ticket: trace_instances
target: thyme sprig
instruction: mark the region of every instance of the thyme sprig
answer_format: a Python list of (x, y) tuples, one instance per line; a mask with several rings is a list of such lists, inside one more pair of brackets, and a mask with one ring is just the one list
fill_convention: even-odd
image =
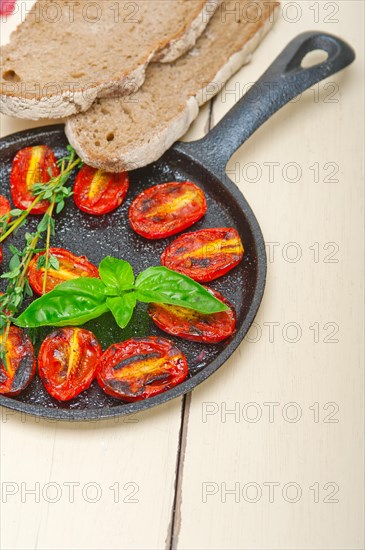
[[(82, 165), (82, 161), (78, 158), (73, 148), (68, 146), (68, 155), (57, 162), (60, 168), (60, 174), (50, 179), (48, 183), (37, 183), (32, 186), (32, 194), (36, 197), (26, 211), (15, 209), (0, 218), (0, 244), (15, 231), (25, 224), (31, 211), (37, 203), (43, 200), (49, 200), (49, 205), (46, 212), (38, 224), (35, 232), (25, 234), (25, 246), (21, 250), (11, 244), (9, 248), (12, 254), (9, 264), (9, 270), (0, 276), (7, 281), (7, 287), (5, 291), (0, 297), (0, 334), (2, 334), (0, 346), (0, 358), (3, 362), (6, 369), (8, 370), (6, 358), (6, 342), (12, 321), (19, 310), (25, 298), (33, 294), (27, 278), (28, 267), (34, 255), (40, 252), (46, 252), (38, 258), (37, 265), (38, 270), (44, 268), (43, 285), (43, 291), (45, 291), (47, 282), (47, 275), (49, 268), (59, 269), (59, 263), (56, 257), (50, 254), (50, 245), (51, 237), (55, 231), (55, 222), (53, 215), (62, 211), (65, 205), (65, 201), (72, 195), (72, 188), (65, 186), (73, 170)], [(42, 249), (37, 246), (42, 239), (46, 240)]]

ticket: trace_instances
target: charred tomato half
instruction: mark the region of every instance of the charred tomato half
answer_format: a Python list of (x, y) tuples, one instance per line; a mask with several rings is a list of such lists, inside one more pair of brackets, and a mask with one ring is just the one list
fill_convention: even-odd
[(236, 325), (236, 315), (232, 304), (217, 291), (206, 287), (209, 292), (216, 298), (228, 306), (229, 310), (217, 313), (209, 314), (203, 314), (188, 308), (159, 303), (151, 303), (148, 307), (148, 313), (156, 325), (162, 330), (171, 335), (180, 337), (188, 340), (206, 343), (217, 343), (229, 337), (234, 333)]
[[(40, 146), (28, 147), (18, 151), (13, 161), (10, 177), (10, 186), (12, 198), (15, 207), (24, 210), (29, 209), (35, 198), (32, 194), (32, 188), (35, 183), (47, 183), (51, 178), (59, 175), (60, 171), (58, 167), (55, 155), (53, 151), (49, 146), (41, 145)], [(49, 202), (44, 200), (37, 203), (31, 210), (31, 214), (44, 214), (49, 206)]]
[(24, 330), (11, 325), (7, 337), (4, 333), (0, 335), (0, 344), (4, 346), (5, 360), (6, 365), (0, 359), (0, 393), (11, 396), (15, 396), (25, 389), (31, 381), (36, 371), (36, 360), (32, 343)]
[(157, 337), (150, 337), (146, 338), (136, 338), (112, 345), (103, 353), (97, 375), (98, 383), (106, 393), (120, 399), (131, 402), (146, 399), (161, 393), (179, 384), (187, 377), (188, 371), (187, 361), (183, 353), (169, 340)]
[(129, 186), (129, 178), (127, 172), (115, 173), (111, 173), (93, 168), (85, 164), (78, 173), (74, 185), (74, 200), (77, 207), (81, 210), (89, 214), (96, 215), (102, 215), (113, 211), (121, 205), (127, 193)]
[(102, 351), (100, 344), (92, 332), (81, 328), (65, 327), (56, 330), (46, 337), (42, 344), (39, 352), (38, 361), (39, 374), (48, 393), (60, 401), (70, 400), (89, 387), (95, 377), (97, 367)]
[[(46, 293), (52, 290), (60, 283), (72, 279), (80, 277), (99, 277), (98, 269), (84, 256), (77, 256), (65, 249), (51, 247), (48, 252), (57, 259), (59, 264), (59, 269), (49, 266), (47, 272)], [(44, 255), (44, 251), (35, 255), (31, 261), (28, 268), (27, 275), (30, 284), (32, 288), (37, 294), (42, 295), (43, 291), (43, 281), (45, 270), (44, 266), (38, 268), (38, 261), (40, 257)]]
[(142, 192), (133, 202), (129, 210), (129, 219), (132, 229), (145, 238), (152, 239), (164, 238), (175, 234), (186, 229), (203, 217), (207, 209), (206, 199), (202, 190), (192, 182), (186, 181), (182, 182), (171, 182), (157, 185)]
[(190, 233), (183, 234), (176, 239), (166, 248), (161, 257), (161, 263), (168, 268), (184, 274), (199, 282), (209, 282), (225, 274), (239, 264), (243, 257), (244, 249), (238, 233), (234, 228), (209, 228)]

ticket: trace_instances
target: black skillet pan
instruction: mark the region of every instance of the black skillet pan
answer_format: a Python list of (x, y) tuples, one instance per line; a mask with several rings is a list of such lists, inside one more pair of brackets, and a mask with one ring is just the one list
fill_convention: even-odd
[[(69, 402), (59, 403), (47, 394), (37, 376), (23, 393), (14, 398), (0, 396), (0, 405), (31, 414), (58, 419), (87, 420), (129, 414), (157, 405), (190, 391), (223, 365), (241, 342), (254, 319), (263, 295), (266, 273), (266, 257), (263, 237), (258, 223), (250, 207), (239, 190), (225, 175), (225, 166), (231, 156), (261, 124), (286, 103), (314, 84), (346, 67), (354, 60), (354, 52), (346, 43), (335, 37), (322, 33), (309, 32), (300, 35), (289, 44), (260, 79), (213, 130), (202, 140), (191, 143), (177, 143), (158, 161), (145, 168), (131, 172), (131, 184), (127, 201), (115, 212), (100, 218), (88, 216), (77, 209), (71, 200), (57, 221), (57, 232), (52, 245), (65, 247), (78, 255), (86, 254), (95, 265), (106, 255), (112, 255), (126, 259), (132, 264), (136, 274), (151, 265), (159, 265), (160, 254), (173, 238), (156, 241), (147, 241), (133, 232), (127, 221), (127, 213), (130, 203), (143, 189), (157, 183), (172, 180), (191, 180), (197, 183), (207, 195), (209, 213), (194, 226), (194, 230), (209, 227), (236, 227), (246, 248), (243, 262), (227, 275), (215, 281), (211, 286), (220, 291), (235, 305), (238, 320), (237, 331), (230, 340), (216, 345), (207, 345), (176, 339), (177, 344), (187, 357), (189, 365), (189, 378), (180, 385), (162, 394), (141, 402), (125, 403), (105, 395), (95, 382), (88, 390)], [(54, 149), (58, 158), (64, 155), (67, 143), (62, 124), (18, 133), (5, 138), (0, 143), (2, 161), (0, 177), (3, 194), (9, 195), (9, 174), (14, 154), (23, 147), (46, 143)], [(133, 336), (164, 335), (150, 320), (141, 303), (128, 327), (121, 331), (108, 314), (86, 325), (97, 335), (104, 349), (111, 344)], [(301, 62), (306, 54), (317, 49), (327, 52), (328, 60), (309, 68), (301, 68)], [(23, 228), (14, 238), (13, 243), (23, 242)], [(37, 333), (36, 338), (38, 345), (46, 333)], [(6, 245), (4, 264), (10, 259)]]

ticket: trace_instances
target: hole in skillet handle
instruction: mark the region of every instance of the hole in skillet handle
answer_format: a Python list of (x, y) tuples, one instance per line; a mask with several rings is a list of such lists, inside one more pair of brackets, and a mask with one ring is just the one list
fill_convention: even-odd
[[(334, 74), (348, 65), (355, 59), (355, 54), (353, 49), (348, 44), (338, 37), (326, 33), (318, 32), (307, 32), (299, 35), (289, 44), (282, 54), (283, 60), (287, 57), (288, 61), (284, 74), (286, 73), (297, 70), (311, 75), (311, 79), (321, 80), (332, 74)], [(317, 58), (319, 51), (321, 52), (321, 59)], [(308, 64), (309, 59), (313, 61)]]
[(328, 59), (328, 52), (325, 51), (320, 49), (318, 49), (307, 53), (304, 57), (301, 62), (301, 67), (305, 69), (305, 68), (309, 68), (320, 64), (324, 62)]

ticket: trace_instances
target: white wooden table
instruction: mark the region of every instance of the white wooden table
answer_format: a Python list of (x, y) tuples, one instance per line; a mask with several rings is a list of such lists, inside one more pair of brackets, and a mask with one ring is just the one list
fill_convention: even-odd
[[(255, 53), (253, 62), (235, 75), (211, 105), (205, 106), (186, 139), (198, 138), (220, 119), (250, 83), (254, 82), (290, 39), (303, 30), (320, 29), (346, 38), (357, 51), (357, 60), (349, 69), (312, 88), (270, 120), (232, 159), (227, 169), (247, 198), (260, 221), (269, 253), (268, 276), (265, 296), (256, 321), (243, 344), (223, 368), (190, 395), (132, 417), (89, 423), (52, 422), (23, 416), (3, 408), (0, 424), (1, 448), (1, 548), (6, 549), (265, 549), (363, 549), (363, 373), (362, 356), (363, 322), (362, 312), (363, 200), (362, 160), (363, 150), (363, 70), (364, 6), (362, 0), (312, 1), (283, 1), (281, 20)], [(42, 124), (1, 117), (1, 135)], [(17, 14), (1, 27), (3, 43), (18, 20)]]

